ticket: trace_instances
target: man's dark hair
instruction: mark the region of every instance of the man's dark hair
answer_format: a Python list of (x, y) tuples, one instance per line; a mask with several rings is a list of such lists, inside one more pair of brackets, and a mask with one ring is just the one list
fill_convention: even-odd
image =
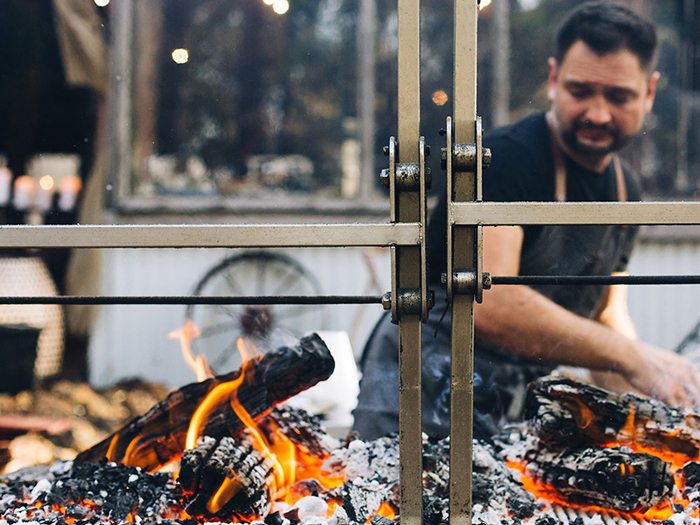
[(560, 64), (569, 48), (580, 39), (599, 56), (625, 49), (635, 54), (639, 59), (642, 69), (650, 73), (655, 65), (657, 41), (656, 29), (653, 22), (622, 5), (607, 1), (596, 1), (585, 3), (571, 11), (560, 25), (555, 37), (555, 60)]

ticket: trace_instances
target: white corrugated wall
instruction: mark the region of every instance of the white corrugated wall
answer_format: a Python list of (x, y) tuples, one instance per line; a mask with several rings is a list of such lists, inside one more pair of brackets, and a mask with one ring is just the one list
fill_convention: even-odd
[[(183, 324), (185, 306), (102, 306), (91, 340), (89, 355), (90, 380), (97, 385), (106, 385), (127, 377), (138, 376), (176, 386), (192, 380), (193, 376), (181, 359), (178, 344), (167, 338), (167, 333)], [(111, 295), (188, 295), (208, 269), (235, 251), (202, 249), (164, 250), (106, 250), (103, 294)], [(320, 294), (379, 295), (389, 289), (389, 255), (386, 249), (299, 249), (278, 251), (292, 257), (317, 277), (321, 287)], [(649, 342), (668, 348), (673, 348), (700, 319), (700, 285), (630, 287), (630, 310), (641, 337)], [(631, 262), (630, 270), (633, 275), (663, 274), (697, 274), (700, 266), (700, 240), (677, 240), (662, 239), (641, 241)], [(310, 330), (344, 330), (350, 333), (352, 343), (357, 356), (375, 320), (382, 312), (380, 305), (325, 305), (322, 326), (303, 326), (299, 328)], [(378, 279), (374, 283), (370, 276), (374, 270)]]

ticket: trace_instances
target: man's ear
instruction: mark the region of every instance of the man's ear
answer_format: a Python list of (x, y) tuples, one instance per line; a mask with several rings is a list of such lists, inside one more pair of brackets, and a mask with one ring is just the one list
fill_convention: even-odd
[(548, 68), (547, 91), (548, 99), (553, 102), (556, 95), (557, 87), (557, 80), (558, 68), (556, 60), (553, 56), (548, 59)]
[(655, 97), (656, 89), (660, 77), (660, 73), (658, 71), (654, 71), (649, 77), (647, 84), (647, 91), (645, 101), (645, 112), (649, 113), (652, 109)]

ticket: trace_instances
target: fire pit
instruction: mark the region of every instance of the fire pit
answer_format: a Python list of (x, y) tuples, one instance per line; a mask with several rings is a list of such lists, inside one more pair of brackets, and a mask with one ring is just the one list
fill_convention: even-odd
[[(231, 522), (236, 523), (357, 525), (368, 523), (387, 525), (399, 518), (399, 444), (396, 435), (365, 442), (350, 436), (340, 441), (323, 431), (319, 418), (280, 403), (331, 375), (334, 361), (323, 341), (315, 335), (301, 339), (295, 347), (283, 347), (259, 357), (248, 357), (239, 371), (182, 387), (107, 438), (78, 455), (74, 461), (58, 462), (48, 467), (22, 469), (0, 480), (0, 523), (180, 523)], [(561, 377), (550, 376), (531, 384), (525, 422), (509, 428), (491, 445), (476, 441), (473, 445), (473, 524), (505, 524), (700, 523), (700, 417), (633, 394), (618, 395)], [(449, 438), (439, 440), (423, 437), (423, 522), (437, 525), (449, 520)]]

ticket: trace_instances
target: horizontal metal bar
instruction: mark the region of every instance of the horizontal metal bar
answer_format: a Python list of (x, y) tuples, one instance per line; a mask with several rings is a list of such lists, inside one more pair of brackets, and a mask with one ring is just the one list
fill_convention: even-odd
[(608, 276), (579, 276), (563, 275), (557, 276), (550, 275), (546, 276), (491, 276), (491, 285), (614, 285), (618, 284), (637, 285), (667, 285), (690, 284), (700, 284), (700, 275), (683, 275), (663, 276), (659, 275), (639, 276), (622, 275)]
[(240, 296), (236, 297), (214, 296), (8, 296), (0, 297), (0, 304), (83, 304), (106, 305), (188, 305), (201, 304), (224, 305), (311, 305), (334, 304), (381, 304), (382, 296), (342, 296)]
[(224, 248), (317, 247), (378, 246), (396, 246), (419, 245), (421, 236), (421, 226), (417, 223), (388, 224), (384, 223), (358, 223), (354, 224), (293, 224), (227, 225), (79, 225), (57, 226), (0, 226), (0, 247), (9, 248), (180, 248), (217, 247)]
[(658, 224), (677, 225), (700, 224), (700, 202), (570, 202), (562, 203), (520, 202), (478, 202), (458, 203), (450, 203), (452, 223), (460, 225), (533, 225), (612, 224), (629, 225), (633, 224), (650, 225)]

